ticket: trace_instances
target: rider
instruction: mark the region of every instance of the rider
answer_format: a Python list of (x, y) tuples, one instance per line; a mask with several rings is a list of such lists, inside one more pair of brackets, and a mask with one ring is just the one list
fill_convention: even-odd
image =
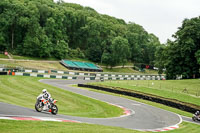
[(51, 97), (50, 93), (46, 91), (48, 90), (47, 89), (43, 89), (42, 92), (43, 97), (46, 99), (50, 99)]
[(39, 100), (39, 97), (42, 97), (49, 101), (51, 104), (53, 100), (53, 98), (52, 100), (51, 95), (48, 91), (47, 93), (47, 89), (43, 89), (42, 92), (38, 97)]
[(200, 117), (200, 111), (196, 111), (195, 114), (199, 119)]

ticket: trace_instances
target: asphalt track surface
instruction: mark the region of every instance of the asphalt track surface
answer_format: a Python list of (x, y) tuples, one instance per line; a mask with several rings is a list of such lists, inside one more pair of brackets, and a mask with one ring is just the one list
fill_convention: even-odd
[[(0, 102), (0, 116), (25, 116), (46, 117), (57, 118), (68, 119), (82, 122), (87, 123), (104, 125), (109, 126), (121, 127), (130, 129), (143, 130), (154, 130), (172, 126), (182, 123), (182, 119), (180, 116), (171, 112), (167, 111), (138, 102), (120, 97), (115, 96), (91, 91), (74, 87), (70, 87), (69, 85), (72, 84), (85, 83), (89, 81), (77, 80), (67, 80), (47, 79), (49, 80), (44, 79), (46, 80), (41, 80), (39, 81), (56, 87), (57, 87), (61, 88), (65, 90), (69, 91), (82, 95), (95, 99), (102, 101), (103, 101), (117, 105), (122, 106), (132, 111), (131, 115), (126, 116), (111, 118), (88, 118), (71, 116), (56, 114), (58, 115), (52, 115), (51, 113), (45, 112), (38, 113), (33, 109), (26, 108), (14, 105), (3, 103)], [(189, 118), (185, 117), (184, 119), (190, 121), (191, 121)]]

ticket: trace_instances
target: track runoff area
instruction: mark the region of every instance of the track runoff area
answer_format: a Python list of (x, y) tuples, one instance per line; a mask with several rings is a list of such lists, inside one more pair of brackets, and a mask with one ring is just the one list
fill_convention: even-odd
[(144, 131), (154, 131), (156, 132), (172, 130), (179, 128), (179, 124), (182, 122), (182, 118), (178, 115), (171, 112), (167, 111), (154, 107), (138, 102), (120, 97), (110, 95), (86, 90), (74, 87), (68, 85), (82, 83), (90, 82), (92, 81), (76, 80), (68, 80), (48, 79), (44, 79), (39, 82), (51, 85), (57, 87), (85, 96), (112, 104), (121, 108), (124, 110), (124, 115), (119, 117), (109, 118), (88, 118), (78, 117), (63, 115), (52, 115), (49, 113), (43, 112), (45, 113), (39, 113), (34, 110), (14, 105), (4, 103), (0, 103), (1, 108), (0, 111), (0, 119), (19, 120), (28, 120), (49, 121), (68, 122), (79, 123), (83, 123), (98, 124), (102, 125), (119, 127), (137, 130)]

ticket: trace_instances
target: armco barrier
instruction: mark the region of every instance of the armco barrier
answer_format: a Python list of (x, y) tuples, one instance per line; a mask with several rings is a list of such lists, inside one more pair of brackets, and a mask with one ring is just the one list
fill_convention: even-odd
[(7, 72), (1, 72), (0, 70), (0, 75), (7, 75)]
[(46, 73), (50, 73), (48, 74), (53, 73), (64, 74), (75, 75), (86, 76), (84, 75), (89, 76), (96, 76), (96, 74), (94, 73), (84, 73), (78, 72), (64, 71), (50, 70), (46, 71), (48, 70), (40, 70), (32, 69), (34, 70), (30, 69), (24, 69), (22, 70), (10, 68), (0, 68), (0, 71), (5, 71), (18, 72), (33, 73), (43, 73), (41, 74)]
[[(128, 74), (114, 74), (98, 73), (87, 73), (77, 72), (65, 71), (49, 70), (50, 71), (44, 70), (38, 70), (22, 69), (24, 70), (14, 69), (4, 68), (0, 68), (0, 70), (2, 69), (2, 71), (9, 71), (9, 69), (12, 73), (12, 71), (17, 72), (34, 73), (50, 73), (48, 74), (52, 73), (65, 74), (74, 75), (87, 76), (91, 76), (91, 78), (89, 79), (88, 77), (87, 80), (90, 80), (98, 80), (103, 78), (105, 80), (162, 80), (166, 79), (164, 75), (144, 75), (130, 74), (126, 75)], [(94, 78), (95, 76), (95, 79)]]
[(27, 73), (15, 72), (15, 75), (18, 76), (27, 76), (38, 77), (47, 78), (51, 78), (64, 79), (77, 79), (77, 77), (61, 76), (62, 75), (46, 75), (31, 73)]
[(188, 103), (185, 103), (177, 100), (169, 99), (162, 97), (157, 96), (143, 93), (122, 88), (117, 88), (105, 87), (92, 85), (84, 84), (78, 84), (79, 87), (85, 87), (94, 89), (99, 90), (101, 90), (114, 93), (138, 98), (151, 101), (154, 102), (162, 104), (179, 109), (187, 112), (194, 113), (198, 110), (200, 110), (200, 106)]
[(148, 76), (144, 77), (140, 77), (137, 75), (136, 74), (134, 78), (126, 77), (84, 77), (84, 80), (161, 80), (166, 79), (161, 77), (149, 78)]

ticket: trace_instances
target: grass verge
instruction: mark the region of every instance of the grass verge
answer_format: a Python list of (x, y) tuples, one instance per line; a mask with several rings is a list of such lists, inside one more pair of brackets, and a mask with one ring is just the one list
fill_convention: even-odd
[(59, 114), (71, 115), (73, 116), (90, 117), (97, 118), (114, 117), (119, 116), (123, 114), (123, 110), (117, 107), (109, 105), (109, 104), (99, 101), (86, 97), (58, 88), (42, 83), (41, 83), (37, 81), (41, 78), (34, 77), (12, 76), (0, 76), (0, 102), (3, 102), (17, 105), (25, 107), (34, 109), (34, 105), (36, 100), (36, 98), (42, 91), (42, 89), (46, 88), (51, 94), (54, 99), (59, 100), (57, 104), (59, 109)]
[[(23, 133), (27, 132), (30, 133), (41, 132), (41, 131), (45, 133), (53, 132), (58, 133), (66, 133), (64, 132), (71, 133), (114, 133), (112, 132), (121, 133), (144, 133), (141, 131), (139, 131), (121, 128), (116, 127), (104, 126), (91, 124), (75, 123), (54, 122), (50, 122), (32, 121), (26, 121), (6, 120), (0, 120), (0, 125), (1, 133)], [(166, 132), (169, 133), (189, 133), (187, 132), (194, 133), (199, 133), (200, 129), (199, 130), (199, 125), (194, 124), (190, 123), (182, 122), (184, 123), (180, 124), (180, 128), (175, 130), (169, 131)]]
[(154, 70), (150, 70), (146, 69), (145, 70), (144, 72), (137, 71), (133, 69), (128, 67), (123, 67), (125, 68), (122, 67), (120, 68), (111, 68), (113, 69), (109, 68), (103, 68), (104, 73), (105, 72), (120, 73), (128, 73), (143, 74), (158, 74), (158, 72)]
[(111, 81), (101, 82), (91, 83), (89, 84), (108, 86), (113, 87), (117, 87), (124, 88), (141, 92), (155, 95), (167, 98), (174, 99), (184, 102), (193, 104), (198, 105), (200, 105), (200, 98), (198, 95), (198, 94), (200, 90), (200, 83), (198, 79), (193, 79), (195, 80), (151, 80), (149, 81), (145, 80), (121, 81)]
[[(156, 107), (172, 112), (176, 113), (177, 114), (189, 117), (192, 117), (193, 114), (188, 112), (184, 111), (174, 108), (167, 106), (166, 106), (162, 104), (157, 103), (145, 100), (132, 97), (128, 96), (126, 96), (118, 94), (108, 92), (99, 90), (92, 89), (90, 88), (80, 87), (78, 88), (80, 88), (96, 92), (101, 93), (112, 95), (121, 97), (136, 101), (150, 105)], [(77, 85), (73, 85), (73, 87), (79, 87), (77, 86)]]
[[(68, 69), (59, 63), (60, 60), (53, 58), (42, 58), (23, 56), (14, 55), (12, 56), (14, 60), (0, 60), (0, 64), (2, 64), (8, 67), (17, 67), (15, 66), (26, 68), (32, 69), (47, 70), (66, 70)], [(137, 71), (131, 68), (111, 68), (113, 69), (107, 68), (103, 68), (104, 73), (105, 72), (120, 73), (129, 73), (146, 74), (157, 74), (157, 71), (153, 70), (150, 70), (146, 69), (145, 72), (143, 72)], [(73, 59), (68, 59), (70, 60), (86, 62), (92, 62), (86, 59), (75, 58)], [(8, 59), (8, 57), (2, 54), (0, 54), (0, 59)]]
[(5, 54), (0, 54), (0, 58), (3, 58), (8, 59), (8, 56), (4, 55)]
[(17, 60), (19, 61), (13, 60), (0, 60), (0, 64), (2, 64), (7, 65), (4, 67), (20, 67), (32, 69), (45, 70), (62, 70), (66, 71), (68, 69), (63, 66), (57, 61), (50, 62), (40, 61), (21, 61)]

